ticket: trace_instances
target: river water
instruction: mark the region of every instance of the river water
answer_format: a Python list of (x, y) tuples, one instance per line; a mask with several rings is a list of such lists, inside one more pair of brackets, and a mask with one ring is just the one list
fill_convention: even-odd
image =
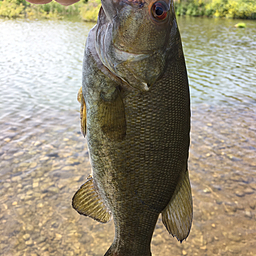
[[(81, 84), (81, 75), (84, 44), (89, 31), (94, 24), (68, 21), (44, 21), (0, 20), (0, 187), (0, 255), (55, 255), (77, 255), (102, 256), (113, 240), (114, 232), (113, 221), (104, 225), (76, 213), (71, 206), (72, 196), (90, 173), (86, 143), (80, 132), (79, 107), (76, 96)], [(233, 20), (190, 18), (179, 18), (178, 22), (182, 37), (191, 90), (192, 106), (192, 127), (189, 165), (194, 204), (194, 220), (190, 235), (186, 241), (181, 244), (167, 233), (159, 218), (152, 241), (152, 251), (154, 256), (185, 255), (256, 255), (256, 69), (256, 21), (246, 21), (247, 29), (237, 29), (233, 26), (239, 21)]]

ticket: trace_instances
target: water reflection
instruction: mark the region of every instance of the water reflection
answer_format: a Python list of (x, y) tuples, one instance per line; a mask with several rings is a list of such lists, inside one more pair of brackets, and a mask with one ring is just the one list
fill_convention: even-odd
[(179, 24), (182, 32), (182, 36), (187, 64), (190, 77), (190, 84), (192, 88), (192, 97), (193, 103), (208, 102), (212, 104), (219, 104), (220, 101), (230, 105), (243, 103), (246, 104), (255, 104), (255, 87), (256, 75), (255, 71), (256, 61), (256, 34), (255, 32), (256, 26), (255, 22), (248, 22), (248, 28), (244, 30), (235, 28), (236, 20), (197, 19), (193, 18), (189, 19), (179, 19)]
[[(1, 254), (6, 255), (103, 255), (111, 243), (114, 235), (113, 222), (104, 225), (85, 217), (80, 217), (71, 207), (71, 198), (90, 172), (86, 143), (80, 132), (79, 117), (76, 95), (81, 83), (82, 59), (85, 39), (92, 24), (62, 21), (20, 21), (0, 20), (0, 27), (0, 87), (0, 201), (0, 234)], [(207, 19), (183, 19), (179, 20), (191, 87), (193, 109), (192, 114), (192, 134), (189, 166), (194, 200), (194, 221), (190, 236), (185, 243), (180, 244), (167, 233), (160, 220), (157, 224), (152, 243), (153, 255), (255, 255), (256, 225), (256, 163), (255, 159), (256, 147), (256, 117), (255, 110), (256, 76), (255, 72), (256, 48), (256, 22), (247, 21), (247, 28), (240, 30), (232, 27), (238, 21)]]

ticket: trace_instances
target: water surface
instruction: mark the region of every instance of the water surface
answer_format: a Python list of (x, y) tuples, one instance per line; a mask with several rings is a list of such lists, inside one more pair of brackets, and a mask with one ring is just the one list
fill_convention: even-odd
[[(66, 21), (44, 21), (0, 20), (0, 173), (0, 250), (2, 255), (77, 255), (102, 256), (112, 242), (114, 231), (112, 222), (104, 225), (85, 217), (79, 215), (71, 208), (71, 198), (90, 172), (86, 142), (80, 133), (79, 114), (79, 105), (76, 99), (77, 92), (81, 85), (82, 61), (85, 41), (92, 24)], [(235, 29), (236, 20), (207, 19), (197, 18), (180, 18), (178, 21), (181, 32), (189, 76), (192, 102), (192, 122), (191, 145), (189, 165), (194, 204), (194, 219), (191, 233), (186, 242), (179, 243), (169, 235), (159, 219), (155, 231), (152, 243), (152, 255), (256, 255), (255, 243), (256, 239), (256, 123), (256, 21), (246, 21), (247, 29)]]

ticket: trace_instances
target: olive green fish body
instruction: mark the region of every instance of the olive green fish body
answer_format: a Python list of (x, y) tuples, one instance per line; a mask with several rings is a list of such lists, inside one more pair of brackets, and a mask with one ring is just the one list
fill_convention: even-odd
[[(105, 52), (100, 50), (101, 46), (99, 22), (90, 32), (86, 43), (83, 73), (83, 96), (86, 106), (86, 133), (92, 168), (92, 175), (74, 196), (73, 201), (74, 208), (80, 213), (91, 217), (102, 222), (107, 222), (113, 216), (115, 227), (115, 238), (113, 244), (105, 255), (130, 256), (151, 256), (150, 244), (157, 219), (161, 212), (163, 216), (163, 222), (170, 233), (182, 241), (188, 236), (192, 219), (192, 201), (187, 166), (189, 143), (190, 121), (190, 105), (187, 75), (179, 32), (176, 26), (172, 37), (164, 39), (165, 43), (157, 49), (142, 54), (138, 57), (129, 55), (126, 63), (119, 61), (115, 62), (120, 56), (120, 52), (113, 52), (108, 57)], [(140, 75), (130, 69), (132, 65), (141, 70)], [(149, 72), (144, 70), (153, 65), (157, 67), (154, 71)], [(150, 65), (151, 60), (157, 63)], [(135, 84), (138, 79), (140, 84)]]

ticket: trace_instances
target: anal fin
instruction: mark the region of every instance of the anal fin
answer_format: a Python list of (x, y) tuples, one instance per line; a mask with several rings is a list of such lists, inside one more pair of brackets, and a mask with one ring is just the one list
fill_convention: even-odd
[(170, 201), (162, 213), (162, 221), (169, 233), (176, 237), (180, 241), (186, 239), (189, 234), (191, 228), (193, 216), (193, 206), (192, 199), (191, 188), (188, 171), (186, 171), (180, 179), (179, 183), (178, 183), (175, 191)]
[(104, 223), (108, 222), (111, 218), (111, 213), (106, 206), (96, 190), (94, 185), (93, 183), (93, 179), (90, 175), (87, 181), (83, 184), (73, 197), (72, 201), (72, 205), (75, 210), (80, 214), (91, 217), (92, 218), (100, 222)]

